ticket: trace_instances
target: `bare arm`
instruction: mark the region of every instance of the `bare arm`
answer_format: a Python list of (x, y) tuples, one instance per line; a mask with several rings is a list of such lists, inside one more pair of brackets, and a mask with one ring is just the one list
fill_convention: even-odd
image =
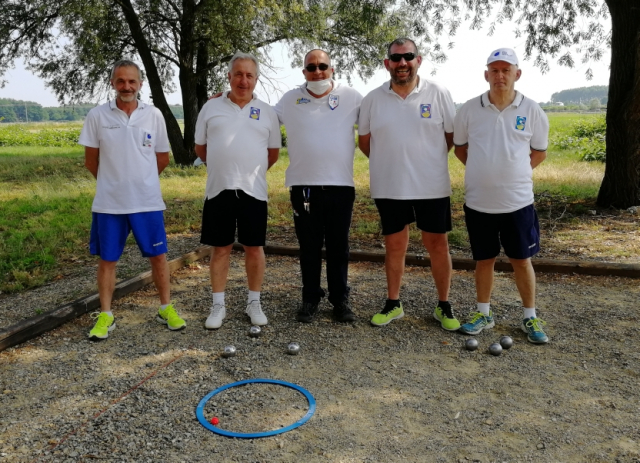
[(455, 146), (454, 153), (457, 158), (466, 166), (467, 159), (468, 155), (468, 144), (466, 144), (462, 146)]
[(268, 148), (268, 169), (277, 162), (279, 155), (280, 148)]
[(531, 150), (530, 158), (530, 162), (532, 169), (536, 168), (539, 165), (546, 159), (546, 151), (539, 151), (532, 149)]
[(159, 176), (162, 172), (169, 164), (170, 163), (169, 152), (157, 152), (156, 154), (157, 160), (157, 164), (158, 174)]
[(97, 179), (98, 168), (99, 162), (99, 148), (85, 147), (85, 167), (90, 171), (93, 176)]
[(369, 157), (370, 153), (370, 145), (371, 133), (364, 135), (359, 135), (358, 140), (358, 144), (360, 149), (365, 155), (365, 156)]
[(206, 163), (207, 151), (207, 145), (203, 145), (195, 144), (195, 152), (198, 157), (205, 163)]
[(447, 148), (447, 153), (450, 151), (454, 144), (453, 141), (453, 136), (454, 136), (453, 132), (449, 133), (445, 132), (445, 137)]

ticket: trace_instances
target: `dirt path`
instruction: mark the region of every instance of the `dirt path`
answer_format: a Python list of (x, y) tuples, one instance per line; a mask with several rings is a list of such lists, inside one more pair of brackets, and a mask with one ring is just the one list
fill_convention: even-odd
[[(640, 462), (640, 431), (637, 418), (640, 411), (640, 353), (638, 349), (640, 288), (636, 280), (596, 277), (538, 276), (540, 316), (546, 320), (551, 343), (543, 347), (529, 344), (517, 326), (521, 315), (515, 288), (509, 274), (497, 275), (494, 303), (498, 323), (494, 329), (477, 337), (481, 347), (473, 353), (462, 349), (463, 335), (444, 332), (430, 315), (435, 293), (429, 270), (408, 267), (402, 291), (407, 316), (380, 329), (367, 322), (385, 298), (384, 271), (379, 264), (358, 263), (351, 266), (352, 301), (359, 318), (355, 324), (333, 323), (327, 303), (319, 319), (308, 326), (292, 320), (300, 289), (297, 260), (269, 255), (263, 302), (270, 323), (258, 340), (247, 337), (248, 321), (242, 310), (246, 295), (242, 257), (234, 253), (227, 295), (228, 317), (220, 331), (208, 332), (202, 328), (210, 303), (207, 265), (195, 264), (173, 274), (174, 297), (189, 325), (185, 332), (171, 333), (153, 320), (156, 293), (149, 287), (121, 300), (115, 306), (118, 327), (106, 342), (91, 343), (85, 339), (92, 322), (88, 315), (34, 340), (0, 354), (0, 462), (57, 461), (186, 461), (331, 461), (340, 462), (437, 461)], [(271, 378), (296, 383), (310, 391), (317, 401), (317, 413), (304, 425), (280, 436), (252, 440), (223, 438), (203, 428), (195, 418), (195, 408), (202, 397), (221, 385), (247, 378)], [(207, 404), (206, 417), (216, 415), (226, 429), (254, 431), (291, 424), (307, 411), (301, 395), (272, 386), (233, 389)], [(460, 315), (474, 303), (473, 273), (454, 272), (452, 302)], [(503, 334), (513, 336), (515, 347), (496, 358), (487, 354), (486, 348)], [(284, 354), (289, 341), (298, 341), (303, 349), (298, 357)], [(221, 359), (220, 351), (230, 343), (238, 347), (237, 357)]]

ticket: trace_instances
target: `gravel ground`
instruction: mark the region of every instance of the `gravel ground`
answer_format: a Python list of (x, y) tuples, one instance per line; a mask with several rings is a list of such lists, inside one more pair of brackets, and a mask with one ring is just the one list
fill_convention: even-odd
[[(640, 410), (640, 354), (637, 349), (639, 288), (636, 280), (617, 278), (539, 275), (538, 305), (552, 342), (545, 346), (529, 345), (518, 325), (521, 315), (517, 293), (510, 274), (497, 274), (494, 300), (497, 327), (477, 336), (481, 347), (473, 353), (463, 349), (464, 335), (442, 331), (431, 315), (436, 293), (428, 269), (407, 267), (402, 294), (407, 316), (381, 328), (370, 326), (369, 317), (381, 307), (386, 293), (383, 266), (359, 262), (351, 265), (352, 302), (359, 321), (347, 325), (333, 322), (326, 301), (315, 323), (301, 324), (292, 319), (300, 293), (297, 259), (269, 255), (262, 302), (270, 322), (259, 339), (247, 337), (249, 322), (243, 310), (247, 295), (242, 256), (234, 252), (227, 291), (228, 318), (220, 330), (209, 332), (202, 327), (211, 304), (207, 261), (192, 264), (172, 275), (173, 296), (188, 325), (185, 331), (171, 333), (153, 320), (157, 297), (151, 285), (115, 303), (117, 328), (105, 342), (93, 343), (85, 338), (92, 324), (89, 314), (24, 344), (0, 353), (0, 462), (45, 462), (110, 461), (117, 462), (304, 461), (583, 462), (640, 462), (640, 432), (637, 417)], [(304, 426), (278, 436), (260, 439), (229, 439), (206, 430), (195, 418), (195, 408), (202, 397), (219, 386), (247, 378), (273, 378), (298, 384), (314, 394), (318, 411)], [(207, 403), (206, 417), (217, 416), (223, 429), (253, 431), (287, 426), (306, 412), (305, 398), (286, 388), (260, 385), (229, 390)], [(474, 303), (473, 273), (455, 271), (451, 299), (460, 316)], [(498, 357), (488, 355), (487, 346), (505, 333), (513, 337), (515, 346)], [(290, 340), (300, 342), (302, 352), (296, 357), (284, 353)], [(224, 345), (236, 345), (239, 354), (227, 359), (220, 357)]]

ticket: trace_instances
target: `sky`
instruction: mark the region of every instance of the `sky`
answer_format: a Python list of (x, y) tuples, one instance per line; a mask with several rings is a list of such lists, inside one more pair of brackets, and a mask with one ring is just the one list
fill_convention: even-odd
[[(525, 37), (516, 38), (513, 32), (515, 25), (500, 25), (492, 36), (487, 36), (486, 30), (474, 31), (461, 28), (454, 38), (456, 46), (451, 50), (447, 50), (448, 60), (443, 64), (437, 65), (437, 73), (431, 76), (434, 65), (424, 60), (419, 71), (421, 77), (437, 81), (445, 85), (450, 91), (455, 102), (463, 103), (487, 90), (488, 86), (483, 75), (487, 58), (492, 51), (501, 47), (514, 48), (519, 58), (522, 75), (520, 81), (516, 83), (516, 88), (526, 96), (538, 102), (550, 101), (552, 93), (571, 88), (609, 84), (609, 74), (610, 52), (607, 51), (601, 61), (584, 64), (580, 63), (579, 57), (574, 55), (576, 66), (571, 69), (558, 65), (554, 59), (550, 59), (550, 71), (545, 75), (529, 61), (523, 61), (524, 53)], [(16, 62), (16, 67), (5, 74), (8, 83), (4, 88), (0, 88), (0, 98), (9, 98), (34, 101), (44, 106), (59, 106), (58, 101), (42, 80), (25, 69), (23, 62)], [(269, 76), (277, 83), (278, 91), (269, 84), (263, 87), (259, 84), (256, 90), (259, 97), (273, 104), (277, 102), (282, 93), (304, 82), (301, 69), (291, 69), (286, 49), (279, 45), (275, 45), (270, 53), (277, 68), (276, 73)], [(356, 76), (352, 77), (352, 86), (364, 95), (388, 80), (388, 73), (381, 64), (381, 69), (365, 83)], [(181, 104), (181, 95), (178, 92), (166, 95), (170, 104)], [(590, 66), (593, 72), (593, 79), (589, 81), (585, 76), (586, 71)], [(142, 96), (145, 100), (149, 98), (150, 93), (143, 87)], [(340, 81), (347, 84), (346, 79)]]

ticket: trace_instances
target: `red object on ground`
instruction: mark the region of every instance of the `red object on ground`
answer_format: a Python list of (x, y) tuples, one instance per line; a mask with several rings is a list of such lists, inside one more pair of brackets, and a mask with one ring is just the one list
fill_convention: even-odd
[(210, 421), (213, 425), (215, 425), (219, 424), (219, 421), (217, 417), (213, 417)]

